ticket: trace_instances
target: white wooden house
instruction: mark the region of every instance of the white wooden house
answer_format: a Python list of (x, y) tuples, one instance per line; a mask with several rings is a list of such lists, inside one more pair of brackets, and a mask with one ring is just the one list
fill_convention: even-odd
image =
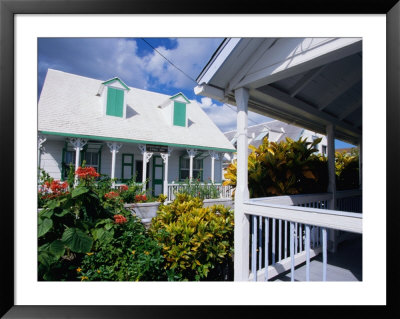
[[(198, 86), (194, 89), (197, 94), (237, 106), (237, 182), (235, 194), (234, 269), (234, 279), (241, 281), (270, 279), (290, 270), (290, 280), (303, 280), (295, 277), (295, 266), (306, 263), (304, 280), (310, 280), (310, 259), (322, 253), (321, 280), (344, 280), (336, 272), (328, 273), (327, 252), (328, 245), (335, 252), (338, 236), (344, 232), (362, 235), (362, 189), (342, 192), (335, 191), (334, 138), (359, 146), (360, 152), (360, 174), (362, 170), (362, 38), (226, 38), (197, 78)], [(328, 193), (249, 199), (248, 180), (248, 110), (326, 135), (329, 173)], [(354, 256), (360, 251), (352, 251), (349, 256)]]
[[(248, 144), (257, 147), (261, 144), (264, 138), (267, 137), (270, 142), (278, 142), (285, 141), (287, 137), (297, 141), (300, 138), (307, 138), (307, 141), (311, 142), (318, 138), (322, 138), (321, 142), (317, 145), (318, 153), (327, 156), (327, 143), (326, 136), (317, 132), (315, 132), (277, 120), (274, 120), (254, 125), (248, 127)], [(236, 157), (236, 153), (225, 153), (223, 157), (223, 175), (226, 168)], [(230, 131), (224, 132), (225, 135), (236, 149), (238, 135), (236, 130), (232, 130)]]
[(117, 77), (107, 81), (103, 81), (49, 69), (46, 76), (38, 104), (38, 165), (56, 179), (66, 178), (70, 164), (78, 166), (85, 160), (87, 166), (93, 166), (102, 174), (106, 174), (120, 182), (125, 182), (135, 176), (137, 182), (144, 182), (147, 176), (149, 183), (145, 187), (150, 188), (154, 195), (168, 192), (168, 184), (188, 178), (197, 178), (203, 181), (221, 182), (221, 153), (236, 151), (232, 145), (218, 128), (196, 102), (188, 100), (184, 94), (178, 92), (172, 96), (130, 87)]

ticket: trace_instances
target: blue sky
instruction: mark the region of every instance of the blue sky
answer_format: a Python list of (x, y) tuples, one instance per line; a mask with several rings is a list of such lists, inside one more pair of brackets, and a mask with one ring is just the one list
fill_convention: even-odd
[[(38, 96), (40, 94), (48, 68), (54, 69), (100, 80), (106, 80), (117, 76), (129, 86), (170, 95), (182, 92), (191, 100), (196, 100), (213, 121), (223, 132), (236, 128), (236, 115), (235, 108), (231, 108), (211, 99), (194, 95), (193, 87), (197, 85), (194, 81), (222, 41), (222, 38), (146, 38), (145, 40), (183, 72), (178, 70), (150, 47), (144, 40), (137, 38), (39, 38), (38, 43)], [(249, 125), (253, 125), (271, 120), (271, 119), (249, 111)], [(336, 140), (336, 148), (347, 147), (350, 145)]]

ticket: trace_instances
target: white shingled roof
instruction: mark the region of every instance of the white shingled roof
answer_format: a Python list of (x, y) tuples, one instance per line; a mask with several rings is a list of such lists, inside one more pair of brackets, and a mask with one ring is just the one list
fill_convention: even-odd
[(167, 120), (158, 106), (167, 100), (170, 96), (131, 87), (127, 95), (127, 111), (126, 119), (103, 115), (101, 99), (97, 94), (100, 86), (104, 81), (93, 79), (55, 70), (49, 69), (47, 74), (38, 104), (38, 130), (45, 134), (54, 134), (64, 135), (68, 134), (129, 140), (142, 142), (181, 146), (196, 146), (224, 151), (236, 151), (225, 136), (195, 101), (187, 105), (187, 111), (189, 122), (188, 127), (173, 126)]

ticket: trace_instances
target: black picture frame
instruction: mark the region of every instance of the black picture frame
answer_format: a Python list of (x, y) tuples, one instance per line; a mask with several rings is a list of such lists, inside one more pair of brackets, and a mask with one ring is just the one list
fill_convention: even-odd
[[(2, 182), (0, 188), (2, 203), (1, 210), (2, 218), (0, 235), (1, 241), (0, 304), (0, 315), (6, 318), (142, 318), (187, 317), (195, 318), (212, 317), (225, 317), (231, 315), (247, 317), (255, 311), (268, 316), (279, 315), (286, 311), (298, 316), (318, 316), (326, 314), (347, 317), (359, 316), (360, 312), (387, 317), (399, 316), (397, 290), (399, 282), (396, 260), (399, 240), (395, 233), (395, 228), (398, 222), (396, 202), (397, 190), (396, 183), (399, 178), (399, 163), (400, 97), (399, 51), (400, 33), (400, 2), (377, 0), (334, 1), (330, 0), (318, 1), (276, 1), (262, 4), (252, 0), (245, 1), (240, 5), (228, 4), (224, 1), (219, 2), (207, 0), (196, 2), (176, 0), (165, 1), (159, 0), (138, 0), (134, 1), (114, 0), (57, 0), (47, 1), (31, 0), (0, 0), (0, 149), (4, 152), (0, 157)], [(359, 307), (351, 308), (343, 306), (318, 309), (307, 307), (271, 307), (267, 309), (263, 306), (254, 307), (198, 306), (64, 306), (15, 306), (14, 273), (14, 175), (16, 168), (14, 162), (14, 20), (15, 14), (53, 14), (173, 14), (222, 14), (237, 13), (256, 14), (301, 13), (324, 14), (386, 14), (387, 22), (387, 120), (386, 140), (387, 212), (387, 278), (381, 278), (387, 282), (387, 306), (375, 307)]]

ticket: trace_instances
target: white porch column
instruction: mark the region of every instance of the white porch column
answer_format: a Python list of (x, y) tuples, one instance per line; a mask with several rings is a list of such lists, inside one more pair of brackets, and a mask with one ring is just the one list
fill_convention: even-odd
[(44, 149), (42, 144), (47, 140), (46, 138), (40, 135), (38, 135), (37, 138), (37, 143), (38, 151), (37, 149), (38, 155), (37, 153), (38, 157), (38, 181), (40, 177), (40, 172), (41, 162), (40, 164), (41, 158), (41, 151)]
[(329, 182), (328, 187), (328, 192), (332, 194), (332, 200), (331, 200), (329, 205), (329, 209), (335, 209), (336, 191), (335, 157), (335, 147), (334, 142), (335, 134), (335, 130), (334, 126), (331, 124), (327, 126), (327, 131), (328, 165)]
[(145, 192), (146, 190), (146, 184), (147, 168), (147, 164), (152, 156), (154, 154), (151, 152), (147, 152), (146, 149), (146, 145), (142, 144), (138, 146), (143, 156), (142, 173), (142, 191)]
[(164, 171), (163, 194), (167, 196), (168, 196), (168, 160), (170, 155), (172, 151), (172, 147), (168, 147), (168, 152), (166, 153), (160, 153), (164, 163)]
[[(122, 146), (122, 144), (114, 142), (108, 142), (107, 145), (109, 147), (110, 151), (112, 154), (111, 173), (111, 179), (114, 179), (115, 177), (115, 168), (116, 158), (116, 154)], [(112, 185), (113, 189), (115, 186), (115, 180)]]
[(243, 205), (244, 201), (249, 200), (248, 179), (248, 139), (247, 135), (248, 127), (248, 100), (249, 96), (248, 89), (241, 88), (234, 91), (237, 105), (237, 132), (238, 136), (237, 141), (237, 181), (235, 194), (234, 215), (235, 226), (234, 233), (234, 247), (235, 251), (234, 258), (234, 281), (247, 281), (249, 274), (249, 219), (245, 214)]
[[(329, 179), (328, 188), (328, 193), (332, 193), (332, 197), (328, 204), (328, 208), (332, 210), (336, 210), (336, 185), (335, 162), (335, 147), (334, 143), (335, 137), (335, 127), (331, 124), (327, 126), (327, 138), (328, 172)], [(335, 252), (337, 248), (337, 231), (333, 230), (329, 230), (329, 252)]]
[[(75, 171), (77, 170), (80, 165), (80, 152), (86, 144), (87, 142), (87, 140), (80, 138), (69, 138), (69, 142), (73, 145), (74, 148), (76, 153), (75, 162)], [(75, 184), (77, 181), (77, 177), (75, 177)]]
[(193, 177), (193, 159), (197, 153), (197, 151), (193, 149), (187, 149), (187, 153), (188, 153), (190, 159), (189, 176), (189, 180), (192, 181)]
[(211, 180), (213, 184), (215, 181), (215, 160), (218, 160), (219, 158), (219, 154), (217, 152), (213, 151), (209, 151), (209, 152), (211, 159)]

